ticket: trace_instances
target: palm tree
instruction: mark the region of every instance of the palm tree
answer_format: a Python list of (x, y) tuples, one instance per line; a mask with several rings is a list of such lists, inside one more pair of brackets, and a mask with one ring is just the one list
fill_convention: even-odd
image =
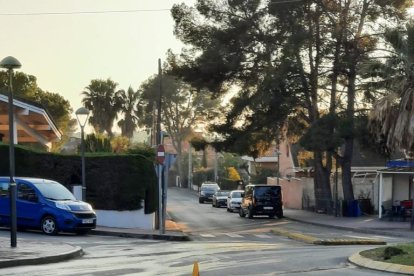
[(133, 137), (133, 133), (137, 126), (138, 122), (137, 111), (136, 107), (139, 103), (139, 93), (134, 91), (130, 86), (126, 94), (124, 90), (120, 91), (120, 96), (122, 100), (122, 105), (120, 110), (124, 115), (124, 119), (122, 119), (118, 122), (118, 126), (120, 127), (122, 132), (122, 136), (125, 136), (129, 138)]
[(412, 123), (414, 120), (414, 57), (414, 22), (407, 24), (405, 33), (400, 30), (389, 30), (385, 36), (386, 41), (392, 46), (393, 52), (385, 64), (376, 63), (372, 63), (370, 67), (375, 67), (375, 70), (371, 70), (382, 80), (376, 82), (376, 88), (383, 89), (389, 92), (374, 104), (374, 107), (370, 115), (370, 129), (376, 136), (377, 140), (384, 143), (389, 151), (402, 150), (407, 153), (407, 157), (412, 155), (414, 148), (414, 126)]
[(122, 101), (121, 95), (121, 91), (116, 91), (117, 83), (116, 83), (110, 79), (104, 80), (94, 79), (81, 94), (85, 97), (81, 100), (85, 107), (91, 110), (92, 114), (89, 119), (89, 122), (94, 128), (97, 133), (101, 133), (106, 132), (111, 138), (113, 135), (112, 131), (113, 121), (117, 118), (117, 114), (120, 110)]

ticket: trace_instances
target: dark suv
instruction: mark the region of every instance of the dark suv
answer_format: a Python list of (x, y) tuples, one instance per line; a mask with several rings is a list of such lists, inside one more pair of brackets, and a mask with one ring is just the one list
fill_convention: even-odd
[(216, 191), (220, 190), (220, 188), (217, 183), (211, 182), (203, 182), (200, 188), (199, 195), (199, 203), (203, 203), (206, 201), (212, 201), (213, 196)]
[(239, 212), (240, 217), (246, 217), (251, 218), (256, 215), (267, 215), (271, 218), (276, 216), (279, 218), (283, 218), (282, 199), (281, 188), (280, 186), (261, 184), (250, 184), (245, 187), (244, 195), (242, 199), (241, 206)]

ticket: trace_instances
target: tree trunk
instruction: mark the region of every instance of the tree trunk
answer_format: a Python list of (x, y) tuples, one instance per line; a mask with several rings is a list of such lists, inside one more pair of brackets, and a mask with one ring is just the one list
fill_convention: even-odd
[(323, 165), (323, 157), (321, 152), (314, 152), (314, 158), (315, 162), (314, 166), (315, 170), (314, 183), (315, 201), (316, 207), (315, 205), (317, 211), (327, 212), (331, 209), (332, 203), (332, 196), (330, 184), (330, 172)]

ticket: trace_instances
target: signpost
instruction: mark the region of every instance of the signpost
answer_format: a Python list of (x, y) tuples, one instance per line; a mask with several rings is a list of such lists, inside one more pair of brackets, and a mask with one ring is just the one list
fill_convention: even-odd
[(158, 144), (157, 151), (157, 163), (163, 165), (165, 160), (165, 149), (163, 145), (161, 143), (159, 146)]
[(165, 232), (165, 222), (163, 218), (162, 206), (163, 200), (163, 189), (162, 185), (163, 175), (162, 170), (163, 172), (163, 166), (165, 159), (165, 149), (163, 145), (160, 143), (157, 147), (157, 154), (156, 158), (158, 165), (158, 182), (159, 194), (158, 213), (158, 217), (160, 234), (164, 234)]

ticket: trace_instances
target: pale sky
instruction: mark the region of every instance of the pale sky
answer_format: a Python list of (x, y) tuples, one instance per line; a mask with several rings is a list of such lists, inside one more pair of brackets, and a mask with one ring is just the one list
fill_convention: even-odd
[[(1, 35), (0, 52), (0, 59), (9, 56), (15, 56), (22, 64), (20, 71), (37, 77), (37, 83), (41, 89), (59, 94), (69, 101), (74, 111), (81, 106), (81, 93), (92, 79), (105, 79), (110, 78), (119, 84), (118, 89), (138, 88), (142, 81), (153, 75), (158, 73), (158, 57), (164, 61), (166, 52), (170, 47), (175, 52), (179, 52), (183, 45), (173, 36), (173, 22), (169, 10), (174, 3), (182, 3), (193, 4), (196, 0), (33, 0), (0, 0), (0, 31)], [(104, 11), (129, 11), (133, 12), (105, 13), (98, 13)]]

